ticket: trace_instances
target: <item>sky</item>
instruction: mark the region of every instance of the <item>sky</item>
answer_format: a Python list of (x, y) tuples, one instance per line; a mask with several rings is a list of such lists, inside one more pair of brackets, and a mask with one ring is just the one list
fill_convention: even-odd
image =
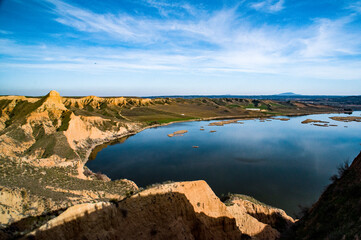
[(198, 95), (219, 95), (223, 94), (240, 95), (278, 94), (284, 92), (313, 95), (361, 95), (361, 0), (227, 0), (187, 0), (181, 1), (145, 0), (0, 0), (0, 95), (43, 95), (53, 89), (65, 96), (82, 96), (86, 95), (111, 96)]

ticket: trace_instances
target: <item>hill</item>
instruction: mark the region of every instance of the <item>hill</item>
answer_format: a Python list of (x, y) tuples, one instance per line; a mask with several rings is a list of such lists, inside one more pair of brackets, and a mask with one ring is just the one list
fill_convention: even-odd
[(280, 96), (301, 96), (301, 95), (293, 93), (294, 92), (287, 92), (278, 94)]

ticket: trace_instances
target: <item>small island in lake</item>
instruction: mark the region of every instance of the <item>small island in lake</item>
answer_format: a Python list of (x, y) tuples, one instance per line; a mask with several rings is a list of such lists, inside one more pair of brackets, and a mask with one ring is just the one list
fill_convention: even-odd
[(183, 136), (183, 134), (189, 132), (186, 130), (178, 130), (180, 131), (176, 131), (172, 133), (167, 135), (169, 137), (179, 136)]

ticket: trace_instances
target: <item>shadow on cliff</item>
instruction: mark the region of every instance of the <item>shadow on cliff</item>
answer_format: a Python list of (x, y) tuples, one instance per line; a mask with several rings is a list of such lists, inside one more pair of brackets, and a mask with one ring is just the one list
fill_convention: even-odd
[(196, 213), (193, 207), (184, 194), (173, 192), (168, 193), (129, 198), (118, 202), (113, 202), (110, 206), (106, 206), (90, 213), (85, 211), (81, 217), (65, 221), (59, 225), (43, 231), (37, 231), (33, 236), (29, 236), (25, 239), (249, 239), (249, 236), (242, 234), (239, 230), (236, 225), (235, 219), (224, 217), (212, 218), (203, 213)]
[(274, 212), (271, 214), (266, 214), (261, 212), (253, 213), (248, 212), (248, 214), (257, 219), (258, 221), (268, 225), (276, 230), (281, 233), (289, 229), (293, 224), (293, 222), (289, 220), (284, 218), (280, 213)]

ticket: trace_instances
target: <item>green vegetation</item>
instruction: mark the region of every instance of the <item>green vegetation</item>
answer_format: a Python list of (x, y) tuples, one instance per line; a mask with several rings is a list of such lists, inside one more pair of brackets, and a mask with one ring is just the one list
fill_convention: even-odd
[(337, 169), (338, 169), (338, 174), (332, 176), (330, 179), (331, 180), (334, 182), (336, 181), (346, 174), (350, 166), (350, 165), (348, 160), (344, 161), (344, 163), (340, 164)]
[(254, 104), (252, 103), (249, 104), (243, 107), (246, 108), (256, 108)]
[(227, 107), (232, 108), (237, 108), (242, 106), (235, 104), (229, 104), (231, 105), (227, 105)]
[(169, 181), (165, 181), (161, 183), (154, 183), (150, 185), (148, 185), (144, 188), (146, 189), (155, 188), (165, 184), (169, 184), (174, 183), (174, 181), (168, 180)]
[(138, 108), (127, 109), (123, 109), (121, 112), (122, 115), (131, 120), (149, 123), (150, 122), (155, 121), (159, 123), (168, 123), (174, 121), (178, 121), (192, 119), (193, 117), (188, 116), (171, 112), (155, 109), (148, 107), (136, 107)]
[[(24, 117), (33, 111), (40, 104), (33, 104), (26, 101), (17, 101), (15, 106), (14, 108), (8, 115), (10, 119), (5, 122), (6, 126), (9, 126), (13, 123), (18, 120), (24, 120)], [(12, 102), (8, 102), (9, 105)]]
[(30, 147), (26, 153), (27, 154), (31, 154), (39, 150), (43, 152), (41, 157), (46, 158), (51, 156), (54, 154), (67, 159), (73, 159), (77, 156), (76, 155), (74, 151), (70, 146), (65, 136), (62, 132), (58, 132), (50, 135), (46, 135), (39, 139)]
[(269, 104), (272, 106), (275, 107), (283, 107), (283, 105), (276, 102), (273, 102)]
[(259, 106), (257, 107), (260, 108), (262, 110), (267, 110), (270, 108), (266, 105), (262, 104)]
[(162, 124), (173, 122), (182, 121), (184, 121), (196, 119), (198, 118), (190, 117), (185, 117), (183, 118), (175, 118), (165, 119), (153, 121), (149, 121), (147, 122), (149, 125)]
[(270, 206), (266, 204), (261, 202), (250, 196), (245, 195), (241, 194), (235, 194), (229, 193), (225, 195), (222, 195), (220, 198), (222, 202), (223, 202), (228, 206), (233, 205), (232, 201), (235, 200), (239, 199), (248, 201), (258, 205), (269, 207), (271, 207)]
[[(85, 180), (74, 177), (77, 173), (77, 169), (70, 167), (36, 167), (27, 163), (18, 163), (8, 160), (0, 159), (0, 186), (11, 188), (24, 188), (21, 193), (24, 198), (27, 194), (39, 196), (52, 199), (54, 201), (62, 202), (63, 201), (70, 201), (69, 198), (82, 198), (81, 196), (70, 192), (73, 191), (94, 191), (95, 193), (103, 191), (110, 194), (116, 193), (125, 196), (132, 191), (135, 191), (133, 187), (127, 183), (120, 180), (107, 182), (100, 180)], [(66, 191), (55, 191), (57, 188), (65, 190)], [(98, 197), (101, 199), (102, 195)]]
[(56, 130), (59, 131), (66, 131), (68, 129), (69, 125), (70, 117), (72, 113), (71, 111), (66, 111), (62, 114), (61, 119), (61, 126)]
[(15, 140), (19, 142), (24, 142), (31, 141), (32, 139), (32, 138), (25, 134), (24, 130), (20, 128), (16, 128), (13, 130), (8, 132), (8, 136)]

